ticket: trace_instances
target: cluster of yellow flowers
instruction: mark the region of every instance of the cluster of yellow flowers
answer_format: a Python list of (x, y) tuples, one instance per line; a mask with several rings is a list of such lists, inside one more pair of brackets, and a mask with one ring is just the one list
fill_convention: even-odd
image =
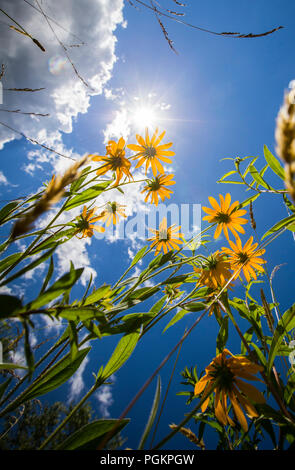
[[(214, 236), (216, 240), (223, 231), (228, 241), (230, 247), (223, 247), (221, 251), (217, 251), (207, 259), (202, 268), (195, 268), (195, 271), (200, 273), (199, 282), (211, 288), (215, 289), (224, 287), (233, 276), (232, 270), (234, 273), (234, 279), (238, 277), (242, 270), (247, 282), (250, 282), (251, 278), (258, 279), (255, 270), (262, 272), (265, 271), (261, 265), (266, 261), (260, 257), (265, 253), (265, 249), (257, 249), (259, 243), (253, 243), (252, 235), (243, 246), (240, 238), (238, 232), (244, 234), (245, 230), (242, 226), (249, 221), (242, 217), (248, 212), (243, 209), (239, 209), (239, 200), (231, 204), (231, 196), (228, 192), (225, 197), (219, 194), (220, 200), (220, 205), (213, 197), (209, 197), (212, 208), (203, 207), (204, 212), (208, 214), (204, 219), (213, 224), (217, 224)], [(235, 243), (229, 239), (229, 231), (235, 236)]]
[[(257, 249), (259, 243), (253, 243), (252, 235), (243, 246), (238, 233), (246, 233), (242, 225), (248, 223), (247, 219), (243, 218), (247, 211), (239, 208), (239, 201), (231, 202), (231, 196), (228, 192), (225, 197), (219, 194), (220, 204), (212, 197), (208, 197), (212, 208), (202, 207), (207, 215), (203, 218), (212, 224), (217, 224), (214, 236), (215, 240), (219, 237), (222, 231), (227, 239), (230, 247), (224, 247), (207, 258), (200, 268), (194, 268), (199, 275), (198, 283), (211, 289), (208, 301), (224, 287), (230, 288), (232, 284), (231, 280), (237, 278), (242, 270), (247, 281), (257, 278), (256, 271), (264, 272), (262, 265), (266, 261), (260, 257), (265, 253), (264, 249)], [(234, 356), (225, 348), (210, 364), (206, 369), (205, 375), (196, 383), (194, 391), (195, 395), (208, 394), (201, 408), (203, 413), (208, 408), (211, 392), (215, 393), (214, 407), (216, 417), (222, 425), (235, 426), (235, 422), (229, 417), (227, 400), (229, 398), (236, 418), (245, 432), (249, 429), (243, 409), (250, 418), (259, 417), (254, 404), (266, 403), (264, 397), (259, 390), (248, 383), (244, 382), (241, 378), (248, 380), (259, 380), (253, 375), (264, 370), (261, 366), (253, 363), (243, 356)], [(229, 239), (229, 231), (235, 236), (235, 243)], [(213, 312), (214, 303), (212, 303), (209, 314)], [(219, 311), (219, 305), (214, 307)]]
[[(103, 175), (110, 171), (114, 172), (116, 176), (116, 180), (113, 187), (118, 186), (124, 176), (128, 178), (129, 182), (134, 179), (131, 170), (131, 160), (138, 160), (135, 169), (145, 164), (145, 175), (151, 166), (153, 175), (153, 179), (147, 179), (147, 184), (141, 192), (146, 193), (145, 202), (150, 199), (150, 203), (158, 205), (159, 197), (163, 202), (165, 198), (169, 198), (173, 191), (167, 187), (176, 184), (173, 180), (174, 175), (165, 173), (161, 162), (172, 163), (170, 157), (175, 155), (175, 152), (168, 150), (173, 144), (171, 142), (166, 144), (160, 144), (165, 135), (165, 130), (158, 136), (158, 128), (150, 138), (148, 129), (145, 130), (145, 138), (139, 135), (135, 135), (138, 143), (127, 145), (123, 137), (116, 142), (111, 140), (107, 143), (105, 156), (95, 155), (91, 155), (91, 160), (104, 163), (96, 172), (97, 176)], [(100, 220), (109, 226), (112, 221), (115, 225), (120, 215), (126, 217), (123, 207), (124, 206), (115, 202), (108, 202), (102, 212), (96, 216), (95, 212), (97, 208), (87, 211), (86, 205), (78, 219), (77, 230), (77, 234), (81, 234), (80, 238), (91, 237), (94, 229), (100, 232), (104, 231), (103, 227), (94, 226), (93, 222)], [(126, 147), (137, 153), (131, 157), (126, 159)], [(161, 244), (166, 250), (171, 247)]]

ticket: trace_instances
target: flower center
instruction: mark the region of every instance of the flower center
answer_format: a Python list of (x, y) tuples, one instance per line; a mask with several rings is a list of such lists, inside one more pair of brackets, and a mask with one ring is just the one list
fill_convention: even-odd
[(78, 221), (77, 226), (81, 232), (82, 231), (85, 230), (89, 228), (89, 222), (81, 216), (81, 217)]
[(117, 203), (115, 202), (111, 202), (113, 203), (108, 203), (109, 208), (109, 212), (113, 213), (114, 214), (116, 213), (117, 209)]
[(120, 155), (114, 156), (112, 158), (112, 169), (115, 170), (118, 168), (120, 168), (124, 165), (122, 161), (122, 158), (123, 156), (121, 152)]
[(217, 257), (211, 256), (209, 256), (207, 262), (207, 268), (210, 270), (212, 270), (216, 269), (217, 265), (218, 265), (218, 261)]
[(151, 181), (149, 185), (148, 184), (150, 190), (153, 191), (158, 191), (160, 189), (161, 185), (159, 180), (160, 179), (156, 177), (153, 181)]
[(167, 229), (162, 229), (160, 230), (159, 231), (159, 240), (166, 241), (170, 238), (169, 237)]
[(239, 262), (242, 264), (246, 263), (249, 259), (249, 257), (247, 253), (240, 252), (239, 254), (238, 252)]
[(146, 146), (145, 149), (145, 156), (148, 158), (154, 158), (156, 154), (156, 148), (152, 146)]
[(221, 212), (218, 212), (215, 217), (215, 221), (218, 223), (223, 223), (228, 224), (231, 220), (229, 214)]
[(232, 389), (233, 379), (234, 379), (234, 375), (230, 369), (231, 368), (228, 368), (226, 364), (222, 363), (221, 365), (217, 364), (215, 364), (215, 368), (216, 370), (213, 374), (214, 378), (219, 380), (218, 381), (219, 385), (221, 389), (230, 390)]

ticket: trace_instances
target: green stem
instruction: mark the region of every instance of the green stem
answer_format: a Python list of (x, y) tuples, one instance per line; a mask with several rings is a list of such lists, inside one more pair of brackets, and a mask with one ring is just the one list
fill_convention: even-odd
[[(135, 267), (137, 263), (135, 263), (135, 264), (128, 267), (127, 269), (122, 275), (113, 287), (114, 290), (120, 283), (128, 273), (131, 269)], [(141, 259), (143, 259), (149, 252), (150, 254), (151, 248), (147, 250), (144, 254)]]
[[(35, 240), (33, 240), (31, 244), (27, 247), (25, 251), (19, 259), (8, 268), (5, 272), (0, 275), (0, 280), (6, 277), (9, 272), (18, 264), (25, 258), (33, 251), (33, 249), (37, 243), (42, 237), (44, 233), (48, 230), (57, 219), (63, 211), (64, 208), (66, 204), (65, 202), (64, 204), (61, 208), (46, 227)], [(52, 234), (51, 236), (47, 238), (52, 238)], [(44, 241), (41, 242), (44, 243)]]
[(216, 388), (217, 382), (216, 380), (212, 385), (208, 391), (202, 398), (197, 405), (186, 417), (177, 427), (153, 447), (152, 450), (161, 448), (164, 444), (170, 440), (186, 423), (190, 420), (201, 407), (203, 403), (204, 403), (214, 390)]

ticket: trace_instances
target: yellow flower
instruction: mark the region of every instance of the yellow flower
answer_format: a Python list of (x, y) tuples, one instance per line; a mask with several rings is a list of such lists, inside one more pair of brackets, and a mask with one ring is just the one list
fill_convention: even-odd
[(265, 253), (265, 249), (257, 249), (258, 243), (253, 243), (253, 238), (252, 235), (243, 247), (239, 236), (236, 240), (236, 244), (229, 240), (229, 243), (232, 249), (225, 247), (222, 248), (223, 252), (229, 256), (228, 260), (231, 265), (231, 269), (235, 271), (238, 269), (238, 271), (235, 277), (238, 277), (240, 270), (242, 269), (244, 274), (247, 281), (250, 282), (251, 278), (257, 279), (255, 269), (261, 272), (265, 272), (261, 265), (267, 262), (259, 257)]
[(127, 145), (128, 148), (132, 150), (137, 152), (137, 154), (131, 158), (134, 159), (139, 159), (139, 160), (135, 168), (139, 167), (145, 163), (146, 165), (146, 174), (150, 165), (154, 176), (156, 176), (157, 172), (164, 174), (164, 170), (160, 160), (167, 163), (172, 163), (171, 159), (167, 158), (167, 157), (176, 155), (174, 151), (167, 150), (174, 144), (170, 143), (159, 145), (165, 134), (164, 130), (158, 137), (158, 130), (157, 128), (151, 139), (150, 139), (149, 135), (147, 128), (145, 134), (145, 139), (139, 135), (135, 135), (139, 145), (133, 144)]
[(229, 239), (228, 229), (232, 232), (235, 237), (239, 237), (237, 232), (245, 233), (245, 231), (241, 225), (246, 224), (248, 220), (240, 217), (245, 214), (246, 214), (247, 210), (237, 210), (237, 206), (239, 206), (239, 201), (235, 201), (231, 206), (231, 196), (228, 192), (225, 197), (225, 198), (221, 195), (219, 195), (220, 201), (220, 206), (218, 203), (213, 197), (208, 197), (209, 201), (213, 208), (214, 209), (203, 207), (203, 211), (209, 215), (204, 217), (203, 220), (206, 220), (210, 223), (217, 223), (217, 227), (215, 231), (214, 238), (218, 238), (222, 229), (227, 239)]
[[(241, 425), (242, 429), (246, 432), (248, 429), (247, 421), (241, 406), (245, 411), (251, 418), (259, 416), (253, 404), (254, 403), (260, 404), (265, 403), (265, 398), (257, 388), (241, 379), (252, 380), (259, 380), (253, 375), (264, 369), (260, 366), (253, 363), (245, 357), (241, 356), (235, 356), (225, 348), (221, 354), (217, 355), (205, 370), (206, 374), (196, 383), (194, 391), (195, 395), (199, 395), (202, 391), (205, 395), (214, 384), (215, 400), (214, 405), (216, 418), (224, 425), (229, 424), (234, 427), (234, 421), (229, 417), (228, 412), (227, 398), (229, 397), (235, 415)], [(203, 413), (207, 409), (210, 399), (210, 395), (203, 403), (201, 408)]]
[[(77, 217), (78, 222), (76, 225), (77, 229), (75, 233), (77, 237), (78, 238), (92, 237), (93, 235), (93, 230), (95, 230), (99, 232), (103, 232), (105, 231), (104, 227), (103, 227), (92, 224), (100, 219), (100, 217), (99, 216), (95, 216), (95, 211), (96, 209), (94, 208), (89, 211), (87, 211), (87, 206), (84, 206), (82, 213), (79, 217)], [(81, 237), (76, 234), (81, 233)]]
[(106, 147), (106, 155), (102, 156), (96, 155), (92, 157), (93, 161), (105, 162), (97, 171), (96, 173), (98, 176), (103, 175), (109, 171), (114, 171), (116, 174), (116, 180), (114, 186), (118, 185), (124, 174), (130, 179), (133, 179), (133, 177), (129, 170), (130, 170), (131, 164), (129, 160), (125, 156), (125, 140), (121, 137), (117, 143), (111, 140)]
[(146, 203), (151, 196), (151, 203), (154, 203), (157, 207), (160, 196), (163, 202), (165, 198), (170, 198), (170, 194), (174, 192), (165, 186), (174, 185), (176, 181), (171, 181), (174, 176), (173, 174), (169, 175), (165, 175), (157, 176), (151, 180), (149, 180), (147, 185), (146, 185), (141, 193), (147, 192), (145, 199)]
[(112, 221), (115, 226), (119, 219), (119, 215), (120, 215), (125, 218), (128, 216), (125, 213), (123, 208), (127, 206), (123, 205), (122, 205), (116, 202), (108, 202), (106, 205), (104, 210), (98, 217), (102, 222), (106, 222), (107, 227), (109, 226)]
[(179, 249), (178, 244), (183, 244), (183, 241), (178, 238), (183, 235), (178, 232), (181, 227), (173, 225), (167, 228), (167, 221), (165, 216), (160, 224), (159, 230), (149, 229), (155, 236), (147, 240), (152, 241), (151, 248), (156, 247), (155, 256), (160, 252), (163, 247), (164, 254), (174, 249)]
[(207, 259), (202, 262), (201, 268), (194, 267), (195, 272), (201, 275), (200, 276), (197, 282), (201, 285), (204, 285), (217, 290), (218, 287), (224, 287), (228, 281), (232, 277), (232, 273), (230, 271), (231, 265), (225, 258), (224, 254), (217, 251), (214, 254), (210, 255)]

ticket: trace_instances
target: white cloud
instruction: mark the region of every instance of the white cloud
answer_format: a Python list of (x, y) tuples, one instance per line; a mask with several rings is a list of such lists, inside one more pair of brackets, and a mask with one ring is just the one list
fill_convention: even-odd
[[(44, 11), (66, 29), (66, 31), (52, 22), (53, 27), (61, 41), (66, 45), (68, 53), (76, 67), (79, 74), (90, 86), (88, 87), (78, 78), (43, 16), (21, 0), (3, 0), (1, 6), (11, 16), (17, 20), (21, 20), (23, 26), (45, 46), (45, 54), (29, 39), (4, 26), (0, 32), (0, 39), (3, 53), (2, 60), (6, 67), (3, 83), (4, 88), (46, 88), (32, 93), (4, 92), (4, 106), (8, 109), (20, 109), (26, 112), (50, 113), (49, 117), (24, 116), (20, 114), (2, 113), (4, 122), (60, 153), (74, 159), (81, 158), (78, 154), (63, 144), (62, 132), (71, 133), (74, 119), (81, 113), (86, 113), (90, 105), (91, 96), (104, 93), (105, 98), (113, 101), (117, 108), (111, 121), (107, 123), (104, 133), (105, 143), (111, 138), (117, 139), (123, 135), (126, 139), (139, 130), (133, 120), (134, 106), (149, 105), (155, 110), (155, 114), (161, 119), (170, 105), (151, 92), (144, 97), (128, 97), (123, 89), (112, 89), (106, 86), (116, 60), (115, 49), (116, 41), (115, 30), (118, 25), (126, 27), (123, 18), (123, 0), (83, 0), (76, 2), (74, 8), (72, 0), (63, 0), (62, 10), (58, 0), (47, 2), (39, 2)], [(72, 260), (76, 268), (85, 267), (81, 281), (84, 287), (92, 273), (93, 279), (98, 273), (92, 268), (87, 248), (92, 243), (98, 243), (96, 239), (74, 239), (60, 246), (56, 251), (58, 262), (58, 276), (69, 270), (69, 260)], [(149, 206), (143, 202), (144, 196), (140, 193), (143, 183), (124, 186), (124, 196), (115, 189), (100, 196), (95, 205), (101, 206), (109, 201), (116, 201), (125, 205), (128, 217), (136, 212), (149, 210)], [(35, 169), (41, 169), (47, 164), (52, 167), (54, 174), (63, 173), (72, 161), (36, 147), (27, 153), (28, 160), (24, 162), (22, 169), (30, 175), (34, 175)], [(0, 146), (10, 139), (17, 137), (14, 133), (0, 126)], [(79, 214), (81, 207), (62, 215), (58, 223), (67, 222)], [(137, 250), (140, 243), (138, 236), (130, 234), (129, 239), (132, 250)], [(113, 242), (118, 239), (111, 230), (106, 230), (105, 241)], [(135, 179), (144, 179), (144, 172), (142, 168), (132, 172)], [(54, 208), (39, 224), (43, 226), (55, 212)], [(78, 43), (80, 47), (69, 47)]]
[[(46, 129), (47, 138), (52, 133), (71, 132), (73, 120), (80, 113), (86, 113), (90, 103), (90, 97), (102, 93), (103, 88), (111, 76), (112, 69), (116, 59), (115, 51), (116, 39), (114, 32), (118, 25), (123, 23), (123, 0), (83, 0), (75, 3), (74, 8), (72, 0), (63, 0), (61, 9), (59, 0), (39, 3), (44, 12), (50, 17), (49, 21), (59, 39), (66, 46), (67, 52), (77, 70), (77, 74), (67, 59), (63, 50), (42, 14), (22, 0), (2, 0), (1, 8), (14, 18), (43, 45), (46, 51), (42, 52), (29, 38), (16, 32), (9, 28), (10, 21), (2, 25), (0, 33), (1, 51), (1, 60), (5, 65), (5, 74), (2, 81), (4, 89), (2, 108), (12, 110), (19, 109), (24, 112), (51, 114), (47, 117), (30, 116), (17, 113), (1, 113), (3, 122), (33, 138), (41, 137), (39, 133)], [(4, 143), (17, 137), (12, 131), (0, 126), (0, 149)], [(44, 88), (43, 90), (32, 92), (16, 92), (4, 90), (8, 88)], [(56, 20), (62, 27), (55, 24), (51, 19)], [(85, 86), (83, 81), (90, 85)]]
[(8, 184), (8, 180), (7, 179), (2, 171), (0, 171), (0, 184)]
[(73, 376), (69, 379), (70, 388), (69, 401), (76, 400), (79, 396), (84, 388), (85, 384), (83, 378), (83, 374), (87, 365), (89, 361), (89, 359), (87, 356), (83, 361), (79, 368)]
[[(114, 402), (111, 387), (110, 385), (102, 385), (95, 394), (95, 398), (98, 400), (99, 404), (99, 410), (103, 418), (108, 418), (110, 417), (110, 413), (109, 409), (113, 403)], [(110, 378), (114, 383), (115, 380), (115, 376), (112, 375)]]

